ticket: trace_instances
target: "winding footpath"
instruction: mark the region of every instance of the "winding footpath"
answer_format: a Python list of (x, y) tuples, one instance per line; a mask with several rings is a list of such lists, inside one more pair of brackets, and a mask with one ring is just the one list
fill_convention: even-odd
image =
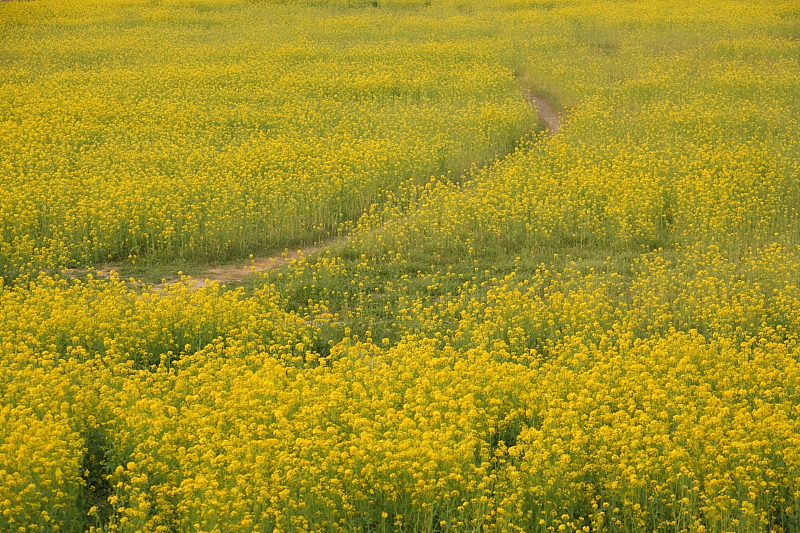
[(548, 135), (554, 135), (560, 129), (561, 123), (561, 118), (552, 105), (543, 97), (526, 89), (521, 89), (521, 92), (528, 102), (535, 108), (540, 119), (544, 124), (547, 130)]
[[(286, 248), (279, 256), (258, 257), (227, 264), (211, 267), (201, 273), (196, 277), (190, 278), (190, 286), (194, 288), (204, 287), (216, 282), (221, 285), (231, 283), (240, 283), (253, 274), (275, 270), (303, 257), (314, 255), (347, 242), (347, 237), (335, 237), (315, 244), (292, 251)], [(554, 107), (542, 96), (521, 87), (520, 92), (525, 98), (536, 110), (539, 118), (545, 127), (547, 135), (553, 135), (557, 133), (561, 125), (561, 118)], [(113, 269), (108, 265), (97, 272), (104, 277), (110, 276)], [(158, 290), (166, 284), (152, 284), (152, 288)], [(173, 279), (166, 283), (174, 283)]]
[[(344, 237), (335, 237), (319, 243), (292, 251), (287, 248), (279, 257), (263, 257), (253, 258), (235, 263), (222, 265), (208, 269), (204, 274), (203, 279), (193, 279), (194, 286), (198, 288), (208, 285), (214, 282), (221, 284), (242, 282), (249, 275), (274, 270), (286, 265), (300, 258), (319, 253), (323, 251), (345, 243), (348, 239)], [(156, 284), (155, 288), (160, 287)]]

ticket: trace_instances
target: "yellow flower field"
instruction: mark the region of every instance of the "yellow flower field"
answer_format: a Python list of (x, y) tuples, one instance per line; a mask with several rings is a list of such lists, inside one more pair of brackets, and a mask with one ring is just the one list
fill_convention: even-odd
[[(35, 0), (0, 2), (0, 531), (6, 532), (710, 532), (796, 532), (800, 527), (800, 7), (789, 1), (429, 0), (328, 1), (162, 0)], [(238, 284), (198, 283), (186, 271), (343, 235), (349, 239)], [(553, 136), (545, 133), (522, 91), (531, 91), (561, 113), (563, 124)], [(171, 268), (180, 281), (151, 285), (135, 276), (157, 278)]]

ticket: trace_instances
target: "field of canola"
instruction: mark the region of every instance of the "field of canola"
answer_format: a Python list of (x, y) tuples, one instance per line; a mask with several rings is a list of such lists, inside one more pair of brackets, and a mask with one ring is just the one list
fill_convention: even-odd
[[(275, 2), (234, 0), (35, 0), (0, 2), (0, 529), (10, 532), (669, 532), (800, 532), (800, 9), (794, 1), (412, 0)], [(122, 279), (128, 273), (192, 268), (345, 234), (349, 241), (238, 285), (194, 287), (191, 278), (156, 288)], [(563, 112), (564, 124), (556, 135), (545, 135), (519, 89), (535, 91)], [(110, 261), (121, 266), (123, 276), (99, 277), (93, 271)]]

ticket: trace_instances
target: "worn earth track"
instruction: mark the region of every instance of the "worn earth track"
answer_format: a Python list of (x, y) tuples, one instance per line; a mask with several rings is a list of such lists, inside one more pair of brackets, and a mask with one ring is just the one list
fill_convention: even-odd
[[(242, 261), (211, 267), (195, 278), (190, 279), (192, 286), (197, 288), (206, 286), (215, 282), (220, 284), (239, 283), (252, 274), (274, 270), (302, 257), (313, 255), (347, 242), (347, 237), (336, 237), (315, 244), (292, 251), (287, 249), (278, 256), (271, 256), (257, 257)], [(545, 127), (548, 135), (553, 135), (558, 132), (561, 125), (561, 118), (552, 105), (541, 95), (523, 88), (521, 92), (526, 99), (537, 111), (538, 116)], [(99, 276), (109, 277), (114, 269), (110, 266), (106, 266), (98, 271)], [(152, 285), (157, 290), (165, 284)]]
[(209, 269), (202, 280), (198, 279), (194, 280), (195, 287), (202, 287), (214, 282), (222, 284), (242, 282), (247, 276), (257, 273), (276, 269), (302, 257), (313, 255), (346, 242), (346, 237), (336, 237), (319, 243), (292, 251), (287, 249), (277, 257), (264, 257), (252, 258), (247, 261), (217, 266)]
[(560, 129), (561, 123), (561, 118), (552, 105), (542, 96), (526, 89), (521, 89), (521, 92), (528, 102), (536, 108), (539, 117), (546, 127), (548, 135), (554, 135)]

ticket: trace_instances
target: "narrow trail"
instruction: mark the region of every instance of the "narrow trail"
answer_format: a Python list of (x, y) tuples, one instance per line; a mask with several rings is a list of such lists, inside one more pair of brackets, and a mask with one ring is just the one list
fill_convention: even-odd
[[(254, 258), (243, 264), (239, 263), (219, 266), (208, 270), (206, 279), (196, 281), (196, 287), (202, 287), (214, 282), (221, 283), (240, 282), (253, 273), (265, 272), (279, 268), (299, 258), (315, 254), (346, 242), (347, 237), (337, 237), (332, 239), (290, 252), (285, 252), (279, 257), (266, 257)], [(552, 105), (542, 96), (524, 88), (519, 91), (531, 105), (535, 108), (540, 119), (545, 126), (548, 135), (555, 135), (561, 127), (561, 118)]]
[[(300, 258), (316, 254), (347, 242), (347, 237), (337, 237), (291, 251), (287, 250), (276, 256), (262, 256), (208, 268), (190, 279), (191, 287), (200, 288), (215, 282), (220, 284), (235, 283), (240, 283), (253, 274), (271, 271), (284, 266)], [(525, 88), (520, 88), (521, 93), (529, 103), (535, 108), (540, 119), (545, 126), (547, 135), (555, 135), (561, 127), (561, 118), (554, 107), (544, 97)], [(96, 271), (101, 277), (109, 277), (114, 269), (107, 265)], [(151, 286), (157, 290), (163, 287), (166, 283), (159, 283)], [(166, 284), (173, 283), (178, 280), (167, 280)]]
[[(256, 257), (242, 261), (210, 268), (204, 273), (205, 277), (201, 279), (193, 279), (196, 288), (203, 287), (214, 282), (221, 284), (243, 281), (246, 277), (256, 273), (270, 271), (286, 265), (297, 259), (318, 253), (346, 242), (347, 237), (337, 237), (309, 246), (291, 251), (287, 249), (280, 256)], [(156, 284), (155, 288), (160, 287)]]
[(544, 97), (526, 89), (521, 89), (520, 91), (529, 103), (535, 108), (540, 119), (544, 124), (547, 130), (547, 135), (553, 135), (558, 132), (561, 126), (561, 118), (552, 105)]

